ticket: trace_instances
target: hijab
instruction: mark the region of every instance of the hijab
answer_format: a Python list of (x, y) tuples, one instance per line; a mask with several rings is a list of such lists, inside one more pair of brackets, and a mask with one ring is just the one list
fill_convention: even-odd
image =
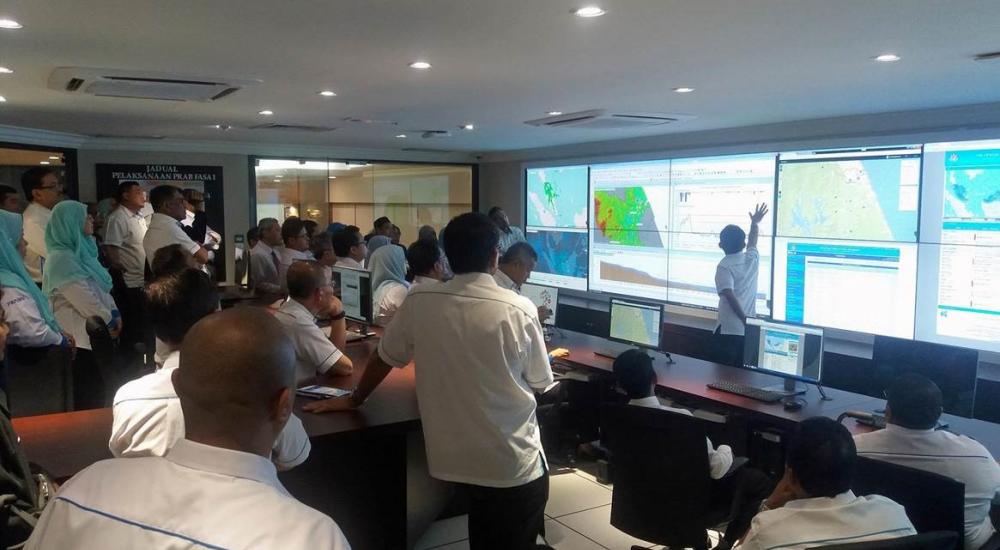
[(0, 285), (18, 289), (30, 295), (34, 300), (40, 315), (48, 326), (57, 332), (62, 332), (55, 319), (48, 301), (28, 274), (17, 248), (22, 237), (23, 227), (22, 215), (0, 210), (0, 266)]
[(383, 235), (377, 235), (369, 239), (367, 245), (368, 252), (367, 259), (370, 263), (375, 251), (384, 246), (391, 244), (392, 240), (388, 237)]
[(384, 283), (396, 282), (405, 286), (409, 286), (405, 279), (406, 271), (406, 263), (405, 254), (402, 248), (398, 246), (384, 246), (370, 256), (369, 267), (372, 274), (372, 287), (376, 292)]
[(64, 200), (55, 206), (45, 232), (47, 255), (43, 272), (43, 292), (49, 296), (57, 289), (71, 282), (89, 279), (94, 281), (105, 293), (112, 288), (112, 279), (106, 268), (99, 263), (97, 246), (93, 237), (84, 234), (83, 228), (87, 215), (87, 207), (82, 203), (70, 200)]

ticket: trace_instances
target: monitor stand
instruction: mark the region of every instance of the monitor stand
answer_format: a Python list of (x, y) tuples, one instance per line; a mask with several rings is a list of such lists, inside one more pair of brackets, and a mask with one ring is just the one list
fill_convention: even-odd
[(787, 398), (805, 394), (808, 389), (806, 385), (798, 383), (794, 380), (790, 379), (785, 379), (782, 384), (778, 384), (764, 387), (762, 389), (782, 394)]

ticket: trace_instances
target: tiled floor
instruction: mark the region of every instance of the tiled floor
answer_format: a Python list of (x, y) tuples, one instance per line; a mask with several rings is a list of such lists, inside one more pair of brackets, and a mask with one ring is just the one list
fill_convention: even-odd
[[(629, 550), (634, 545), (658, 549), (662, 548), (629, 536), (610, 525), (611, 487), (600, 483), (591, 475), (581, 470), (553, 473), (550, 478), (550, 495), (546, 510), (546, 537), (548, 544), (559, 550)], [(468, 550), (466, 515), (436, 522), (416, 545), (415, 550)]]

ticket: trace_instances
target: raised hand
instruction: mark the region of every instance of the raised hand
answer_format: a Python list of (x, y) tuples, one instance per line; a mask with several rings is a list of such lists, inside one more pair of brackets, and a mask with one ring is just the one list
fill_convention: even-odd
[(768, 211), (768, 207), (765, 203), (757, 204), (755, 211), (751, 213), (747, 213), (750, 217), (753, 224), (757, 224), (761, 222)]

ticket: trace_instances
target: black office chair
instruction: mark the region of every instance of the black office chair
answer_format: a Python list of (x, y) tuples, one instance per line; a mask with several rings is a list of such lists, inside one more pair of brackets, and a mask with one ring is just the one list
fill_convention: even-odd
[(878, 494), (891, 499), (904, 507), (908, 516), (918, 533), (949, 531), (957, 534), (957, 547), (962, 548), (964, 541), (964, 484), (946, 476), (863, 456), (858, 456), (852, 489), (858, 495)]
[(100, 317), (95, 316), (87, 319), (86, 328), (90, 341), (93, 358), (101, 377), (104, 391), (104, 406), (111, 406), (116, 391), (123, 383), (123, 373), (117, 352), (117, 340), (112, 338), (106, 325)]
[(710, 510), (711, 483), (709, 461), (706, 446), (706, 426), (703, 420), (659, 409), (617, 404), (605, 404), (602, 408), (602, 440), (610, 447), (613, 485), (611, 524), (629, 535), (661, 545), (706, 550), (709, 545), (707, 529), (725, 521), (730, 510)]
[(933, 531), (910, 536), (864, 542), (824, 546), (823, 550), (953, 550), (959, 542), (959, 534), (951, 531)]
[(10, 413), (12, 417), (29, 416), (72, 411), (74, 406), (73, 377), (71, 350), (58, 346), (34, 348), (12, 345), (7, 347), (7, 393)]

